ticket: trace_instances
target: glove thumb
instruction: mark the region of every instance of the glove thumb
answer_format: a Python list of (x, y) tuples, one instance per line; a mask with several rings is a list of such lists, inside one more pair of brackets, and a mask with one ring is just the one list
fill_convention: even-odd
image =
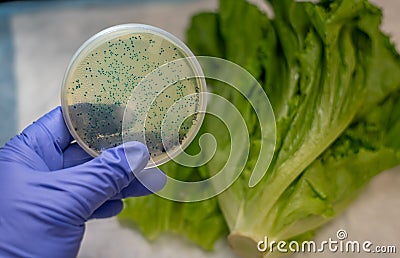
[[(142, 171), (147, 164), (149, 159), (149, 154), (146, 146), (138, 142), (129, 142), (122, 145), (106, 150), (99, 156), (88, 162), (81, 165), (65, 169), (56, 176), (58, 182), (56, 182), (57, 186), (68, 192), (75, 201), (71, 201), (78, 207), (72, 207), (76, 211), (81, 209), (81, 215), (84, 219), (88, 219), (94, 211), (102, 205), (106, 201), (117, 194), (131, 182), (134, 178), (134, 174)], [(130, 165), (125, 157), (129, 155)]]

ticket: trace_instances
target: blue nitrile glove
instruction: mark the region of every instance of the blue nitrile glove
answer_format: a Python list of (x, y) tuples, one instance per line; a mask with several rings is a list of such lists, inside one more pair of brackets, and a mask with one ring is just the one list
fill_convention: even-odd
[(0, 151), (0, 257), (76, 257), (85, 229), (85, 222), (91, 218), (104, 218), (114, 216), (120, 212), (123, 204), (121, 198), (144, 195), (152, 193), (134, 177), (132, 170), (144, 184), (153, 190), (160, 190), (165, 184), (165, 175), (157, 169), (149, 170), (143, 170), (148, 161), (149, 155), (147, 149), (143, 144), (136, 142), (125, 144), (125, 152), (136, 162), (133, 167), (129, 166), (124, 153), (124, 148), (120, 146), (105, 151), (98, 157), (93, 159), (76, 144), (70, 144), (72, 138), (65, 125), (60, 108), (56, 108), (27, 128), (19, 135), (11, 139)]

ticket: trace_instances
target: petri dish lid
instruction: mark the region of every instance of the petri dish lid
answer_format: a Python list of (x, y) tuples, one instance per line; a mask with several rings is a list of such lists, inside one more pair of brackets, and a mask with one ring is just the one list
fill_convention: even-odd
[[(184, 150), (190, 143), (199, 130), (203, 120), (206, 107), (206, 83), (200, 66), (190, 49), (181, 41), (171, 34), (159, 28), (142, 24), (123, 24), (106, 29), (98, 33), (85, 42), (74, 55), (66, 71), (63, 82), (61, 94), (61, 101), (64, 119), (71, 134), (80, 146), (92, 156), (96, 156), (106, 149), (119, 145), (127, 141), (140, 141), (148, 147), (151, 156), (147, 167), (153, 167), (163, 164)], [(167, 116), (169, 120), (176, 119), (176, 126), (171, 126), (175, 121), (164, 122)], [(171, 141), (171, 137), (178, 138)], [(175, 116), (170, 113), (182, 115)]]

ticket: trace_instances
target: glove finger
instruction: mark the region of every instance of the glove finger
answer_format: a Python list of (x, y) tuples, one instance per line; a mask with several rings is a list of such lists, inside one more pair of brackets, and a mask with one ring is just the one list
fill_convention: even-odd
[(72, 143), (74, 144), (71, 144), (65, 149), (63, 157), (63, 168), (67, 168), (83, 164), (93, 159), (93, 157), (80, 147), (77, 143)]
[[(83, 209), (80, 212), (84, 218), (89, 218), (92, 213), (106, 201), (118, 193), (130, 183), (134, 177), (132, 171), (136, 173), (141, 172), (148, 162), (149, 156), (147, 148), (142, 144), (138, 142), (129, 142), (114, 148), (110, 148), (94, 159), (81, 165), (65, 169), (60, 173), (52, 173), (56, 180), (55, 184), (70, 194), (73, 199), (70, 204), (77, 206), (70, 208)], [(128, 163), (125, 153), (130, 156), (131, 166)]]
[(99, 219), (112, 217), (117, 215), (122, 211), (123, 207), (123, 202), (120, 200), (109, 200), (111, 201), (107, 201), (103, 204), (97, 209), (93, 212), (89, 219)]
[(130, 197), (134, 197), (148, 195), (159, 191), (163, 188), (166, 183), (166, 176), (160, 169), (156, 168), (145, 169), (137, 174), (137, 175), (128, 186), (124, 188), (121, 192), (114, 196), (112, 199), (121, 199)]
[(39, 157), (34, 159), (38, 166), (33, 169), (44, 170), (42, 163), (44, 163), (50, 171), (63, 168), (63, 152), (73, 139), (67, 128), (63, 118), (61, 108), (57, 107), (40, 118), (35, 122), (26, 128), (19, 136), (15, 137), (11, 140), (10, 144), (18, 148), (20, 146), (24, 149), (27, 147)]

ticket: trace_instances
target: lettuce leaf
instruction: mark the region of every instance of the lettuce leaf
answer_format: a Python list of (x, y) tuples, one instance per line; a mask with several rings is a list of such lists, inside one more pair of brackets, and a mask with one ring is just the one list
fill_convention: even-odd
[[(312, 237), (312, 232), (346, 208), (373, 176), (400, 163), (400, 59), (389, 39), (380, 31), (381, 11), (366, 0), (349, 0), (321, 1), (317, 4), (284, 0), (268, 0), (274, 11), (273, 19), (245, 0), (221, 0), (218, 13), (202, 13), (193, 17), (187, 36), (189, 46), (196, 54), (223, 57), (244, 67), (260, 82), (270, 99), (277, 122), (277, 144), (273, 162), (261, 182), (253, 188), (248, 188), (248, 181), (261, 143), (258, 122), (252, 109), (239, 94), (216, 83), (211, 91), (227, 98), (239, 109), (252, 133), (250, 158), (240, 178), (227, 190), (216, 198), (201, 202), (188, 204), (174, 203), (154, 196), (127, 200), (127, 205), (120, 217), (124, 221), (132, 221), (148, 236), (153, 238), (165, 230), (182, 234), (209, 250), (216, 240), (230, 232), (228, 238), (233, 249), (243, 257), (260, 257), (255, 245), (266, 235), (272, 240), (305, 240)], [(187, 170), (170, 161), (163, 169), (173, 176), (185, 174), (188, 181), (207, 177), (213, 167), (222, 164), (227, 160), (218, 159), (200, 168)], [(213, 120), (206, 120), (202, 130), (212, 132), (216, 138), (224, 141), (226, 134)], [(219, 151), (223, 151), (228, 142), (222, 142)]]
[[(118, 217), (120, 224), (133, 228), (138, 228), (148, 239), (153, 240), (157, 238), (162, 232), (169, 232), (184, 236), (188, 239), (196, 243), (206, 250), (212, 250), (215, 242), (223, 236), (228, 234), (228, 230), (225, 220), (221, 214), (216, 197), (205, 201), (190, 203), (182, 203), (167, 200), (156, 195), (149, 195), (151, 196), (138, 197), (125, 200), (123, 210)], [(169, 162), (160, 167), (170, 176), (183, 181), (198, 181), (207, 178), (207, 174), (199, 172), (198, 169), (185, 167), (179, 164), (173, 162)], [(198, 146), (193, 144), (184, 151), (194, 154), (198, 152)], [(198, 141), (198, 138), (193, 141)]]
[(400, 140), (396, 137), (400, 123), (400, 91), (386, 99), (360, 121), (350, 126), (318, 159), (311, 163), (298, 179), (293, 182), (275, 204), (270, 214), (274, 214), (274, 218), (270, 217), (274, 222), (270, 229), (271, 233), (279, 239), (290, 239), (307, 231), (314, 229), (339, 213), (353, 200), (371, 178), (382, 171), (399, 164), (400, 154)]

